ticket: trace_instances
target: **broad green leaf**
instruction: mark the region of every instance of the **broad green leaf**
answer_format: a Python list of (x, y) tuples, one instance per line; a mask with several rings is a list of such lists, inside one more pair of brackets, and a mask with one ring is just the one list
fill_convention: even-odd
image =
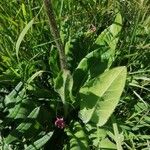
[(34, 143), (30, 145), (26, 148), (24, 149), (27, 150), (39, 150), (42, 146), (43, 148), (43, 144), (44, 146), (52, 136), (53, 134), (53, 132), (50, 132), (48, 133), (44, 136), (38, 140), (34, 142)]
[(116, 47), (116, 45), (118, 41), (118, 35), (120, 32), (122, 28), (122, 18), (120, 13), (119, 12), (116, 16), (114, 23), (102, 32), (98, 37), (95, 42), (95, 44), (100, 46), (107, 45), (110, 47), (111, 51), (113, 51), (113, 53)]
[(63, 73), (61, 72), (55, 80), (55, 89), (59, 94), (64, 105), (65, 113), (66, 116), (67, 114), (68, 104), (72, 102), (72, 97), (71, 93), (72, 94), (71, 90), (72, 90), (73, 81), (72, 77), (68, 71), (64, 72)]
[(73, 130), (66, 129), (67, 135), (70, 137), (69, 150), (89, 150), (89, 148), (86, 135), (84, 132), (84, 131), (81, 125), (77, 122), (76, 121), (73, 125)]
[[(73, 75), (74, 81), (73, 89), (75, 94), (77, 93), (80, 88), (88, 78), (93, 78), (100, 74), (104, 72), (104, 70), (110, 67), (113, 61), (113, 59), (115, 52), (116, 47), (118, 40), (118, 34), (120, 33), (122, 26), (122, 18), (119, 12), (116, 16), (114, 23), (102, 32), (98, 37), (95, 42), (96, 47), (97, 49), (93, 51), (83, 58), (79, 64)], [(80, 82), (80, 80), (82, 77), (82, 82)]]
[(5, 140), (5, 143), (8, 144), (9, 144), (14, 141), (20, 138), (22, 135), (24, 133), (30, 128), (33, 123), (34, 119), (36, 119), (39, 113), (40, 108), (38, 108), (40, 107), (36, 108), (30, 113), (26, 119), (24, 119), (23, 123), (22, 123), (15, 129), (9, 134)]
[(120, 13), (117, 13), (114, 23), (102, 32), (98, 37), (95, 42), (96, 45), (99, 46), (107, 46), (110, 48), (107, 51), (108, 54), (110, 58), (109, 59), (109, 67), (110, 67), (113, 61), (115, 53), (116, 45), (117, 47), (118, 39), (119, 39), (118, 36), (122, 28), (122, 18)]
[(97, 49), (99, 50), (95, 50), (87, 55), (86, 57), (82, 59), (75, 71), (73, 75), (74, 82), (73, 89), (76, 94), (80, 88), (85, 82), (88, 78), (93, 78), (99, 75), (104, 72), (104, 70), (107, 68), (108, 60), (106, 55), (103, 55), (102, 57), (101, 53), (101, 49)]
[(105, 72), (101, 75), (93, 79), (85, 84), (80, 90), (80, 95), (81, 99), (80, 104), (80, 109), (79, 116), (85, 124), (86, 123), (90, 121), (91, 121), (98, 125), (99, 126), (103, 126), (107, 121), (113, 112), (118, 103), (125, 84), (127, 71), (126, 72), (126, 67), (118, 67), (116, 68), (115, 68)]
[[(21, 123), (16, 129), (21, 131), (19, 132), (24, 132), (28, 129), (30, 129), (28, 128), (32, 125), (32, 121), (31, 123), (29, 119), (34, 120), (32, 119), (36, 119), (39, 113), (40, 109), (40, 107), (36, 108), (28, 115), (28, 117), (23, 121), (26, 123)], [(29, 122), (28, 123), (28, 121), (29, 121)]]
[(8, 111), (9, 113), (4, 120), (4, 123), (8, 124), (9, 122), (14, 120), (15, 119), (22, 119), (26, 118), (26, 117), (33, 108), (34, 103), (33, 102), (31, 103), (28, 99), (26, 95), (26, 92), (25, 88), (21, 89), (20, 91), (20, 89), (22, 85), (21, 81), (12, 92), (7, 96), (6, 97), (4, 101), (5, 103), (5, 107), (6, 105), (5, 111)]
[(18, 39), (16, 43), (16, 54), (18, 61), (19, 59), (19, 51), (20, 45), (23, 40), (24, 37), (28, 31), (32, 26), (34, 22), (34, 17), (25, 27), (20, 34)]

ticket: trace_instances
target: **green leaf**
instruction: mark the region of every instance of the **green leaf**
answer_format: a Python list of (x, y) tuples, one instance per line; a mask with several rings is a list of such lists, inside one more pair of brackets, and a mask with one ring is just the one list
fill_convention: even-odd
[(41, 71), (38, 71), (31, 76), (27, 81), (28, 84), (32, 82), (37, 76), (41, 75), (44, 71), (40, 70)]
[(108, 139), (107, 131), (108, 129), (104, 127), (103, 128), (101, 127), (97, 127), (96, 125), (90, 124), (86, 124), (86, 128), (88, 132), (89, 138), (92, 143), (92, 146), (96, 149), (117, 149), (115, 144)]
[[(105, 149), (116, 150), (117, 149), (115, 144), (111, 142), (108, 138), (106, 138), (102, 140), (99, 142), (99, 148), (101, 149)], [(118, 150), (120, 150), (119, 148)]]
[(123, 135), (119, 133), (117, 125), (117, 123), (113, 123), (113, 127), (114, 131), (115, 140), (117, 147), (117, 149), (122, 150), (123, 150), (122, 146), (124, 139)]
[(16, 43), (16, 54), (18, 61), (19, 59), (19, 51), (20, 45), (23, 40), (24, 37), (28, 31), (32, 26), (34, 22), (34, 17), (25, 27), (20, 34), (18, 39)]
[[(99, 46), (107, 46), (110, 48), (107, 51), (108, 55), (110, 56), (109, 61), (110, 64), (109, 65), (110, 67), (112, 63), (114, 58), (116, 46), (117, 46), (118, 40), (119, 39), (118, 36), (122, 28), (122, 18), (120, 13), (117, 13), (114, 23), (102, 32), (98, 37), (95, 42), (96, 45)], [(106, 54), (106, 51), (105, 52)]]
[(60, 72), (60, 73), (57, 78), (56, 78), (54, 82), (55, 82), (55, 89), (59, 94), (64, 105), (65, 113), (66, 116), (67, 114), (68, 105), (70, 102), (71, 104), (73, 99), (72, 96), (72, 91), (71, 93), (72, 89), (73, 81), (72, 77), (68, 71), (64, 72)]
[(70, 137), (69, 150), (89, 150), (89, 148), (86, 135), (83, 130), (82, 126), (77, 122), (76, 122), (74, 123), (73, 124), (73, 130), (66, 129), (67, 135)]
[[(115, 52), (116, 47), (118, 40), (118, 34), (120, 33), (122, 26), (122, 18), (119, 12), (116, 16), (114, 23), (102, 32), (98, 37), (95, 42), (96, 48), (98, 48), (87, 55), (82, 59), (74, 73), (73, 77), (74, 79), (74, 84), (73, 86), (74, 94), (78, 93), (78, 91), (87, 79), (92, 78), (93, 78), (104, 72), (105, 69), (110, 67), (113, 61), (113, 59)], [(82, 77), (82, 83), (80, 80)]]
[(31, 126), (33, 123), (34, 119), (36, 119), (39, 113), (40, 108), (38, 108), (40, 107), (36, 108), (30, 113), (26, 119), (25, 118), (23, 122), (25, 123), (22, 123), (14, 130), (9, 134), (5, 140), (5, 143), (8, 144), (9, 144), (14, 141), (20, 138), (21, 138), (22, 134), (26, 132)]
[(95, 42), (96, 45), (102, 46), (104, 45), (108, 45), (112, 51), (114, 51), (116, 47), (116, 45), (118, 41), (118, 35), (120, 32), (122, 28), (122, 18), (120, 13), (119, 12), (116, 16), (114, 23), (102, 32), (98, 37)]
[(59, 73), (60, 70), (57, 61), (58, 63), (58, 59), (59, 55), (58, 57), (58, 52), (56, 48), (52, 45), (51, 47), (49, 61), (50, 68), (54, 78), (56, 78)]
[(22, 119), (26, 118), (26, 117), (33, 108), (34, 103), (33, 102), (31, 103), (28, 99), (26, 95), (26, 91), (25, 88), (21, 89), (22, 85), (22, 82), (20, 82), (10, 94), (6, 96), (4, 102), (6, 107), (4, 111), (8, 111), (9, 113), (4, 120), (4, 121), (7, 125), (9, 122), (14, 120), (15, 119)]
[(10, 103), (8, 107), (7, 105), (7, 107), (9, 111), (9, 115), (8, 113), (7, 118), (11, 118), (14, 119), (18, 118), (22, 118), (26, 117), (26, 113), (27, 114), (29, 110), (29, 106), (28, 103), (29, 103), (27, 99), (26, 98), (25, 93), (25, 89), (22, 90), (18, 93), (16, 97), (14, 97), (15, 102)]
[[(86, 57), (82, 59), (75, 71), (73, 75), (74, 83), (73, 87), (74, 93), (77, 93), (81, 86), (83, 86), (83, 85), (88, 78), (93, 78), (99, 75), (104, 72), (104, 71), (107, 67), (108, 63), (108, 59), (106, 55), (101, 56), (101, 49), (97, 49), (99, 50), (95, 50), (87, 55)], [(82, 78), (82, 82), (81, 80)]]
[(9, 106), (8, 105), (15, 102), (16, 101), (14, 97), (15, 97), (21, 88), (23, 84), (22, 82), (18, 82), (20, 83), (13, 89), (15, 90), (13, 90), (6, 96), (4, 100), (5, 106)]
[(50, 132), (48, 133), (44, 136), (38, 140), (34, 142), (34, 143), (30, 145), (26, 148), (24, 149), (27, 150), (38, 150), (44, 145), (45, 145), (52, 136), (53, 134), (53, 132)]
[(107, 121), (113, 112), (118, 103), (125, 84), (127, 71), (126, 72), (126, 67), (119, 67), (115, 68), (105, 72), (101, 75), (93, 79), (85, 84), (80, 90), (80, 98), (81, 96), (80, 109), (79, 116), (85, 124), (86, 123), (90, 121), (91, 121), (95, 123), (99, 126), (103, 126)]

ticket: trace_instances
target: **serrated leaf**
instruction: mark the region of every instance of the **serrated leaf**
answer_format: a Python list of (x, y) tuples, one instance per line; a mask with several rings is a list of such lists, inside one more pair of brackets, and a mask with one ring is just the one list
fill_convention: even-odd
[(34, 143), (30, 145), (26, 148), (24, 149), (27, 150), (38, 150), (44, 145), (45, 145), (52, 136), (53, 134), (53, 132), (50, 132), (48, 133), (44, 136), (38, 140), (34, 142)]
[(69, 148), (70, 146), (69, 150), (89, 150), (89, 148), (86, 135), (84, 132), (84, 131), (81, 125), (77, 122), (76, 121), (73, 125), (73, 130), (71, 130), (67, 129), (66, 132), (67, 130), (67, 135), (70, 137)]
[(5, 140), (5, 143), (8, 144), (9, 144), (14, 141), (18, 139), (22, 136), (23, 132), (24, 134), (25, 132), (26, 131), (30, 128), (33, 123), (33, 120), (36, 119), (39, 113), (40, 108), (38, 108), (40, 107), (36, 108), (29, 114), (27, 118), (23, 121), (25, 123), (22, 123), (14, 130), (9, 134)]
[(126, 67), (118, 67), (116, 68), (115, 68), (105, 72), (101, 75), (93, 79), (85, 84), (80, 90), (80, 95), (81, 99), (80, 104), (80, 109), (79, 116), (85, 124), (86, 123), (90, 121), (91, 121), (98, 125), (99, 126), (103, 126), (107, 121), (113, 112), (118, 103), (125, 84), (127, 71), (126, 72)]
[(25, 27), (20, 34), (18, 39), (16, 43), (16, 54), (18, 61), (19, 59), (19, 51), (20, 45), (23, 40), (24, 37), (28, 31), (32, 26), (34, 22), (34, 19), (32, 19)]

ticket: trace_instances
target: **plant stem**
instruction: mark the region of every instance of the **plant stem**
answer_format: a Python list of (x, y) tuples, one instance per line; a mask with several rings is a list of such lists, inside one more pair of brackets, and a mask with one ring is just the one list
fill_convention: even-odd
[(61, 69), (64, 71), (68, 70), (66, 59), (65, 55), (64, 46), (60, 37), (60, 36), (57, 25), (53, 10), (52, 4), (51, 0), (43, 0), (44, 2), (46, 13), (47, 14), (50, 27), (51, 32), (56, 44), (56, 46), (59, 52), (59, 56), (60, 60)]

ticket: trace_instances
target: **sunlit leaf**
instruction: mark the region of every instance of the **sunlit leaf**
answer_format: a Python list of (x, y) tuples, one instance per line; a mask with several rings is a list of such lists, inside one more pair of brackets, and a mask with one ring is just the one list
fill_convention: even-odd
[(19, 59), (19, 51), (20, 45), (23, 40), (24, 37), (28, 31), (32, 26), (34, 22), (34, 19), (32, 19), (25, 27), (20, 34), (16, 44), (16, 54), (18, 61)]
[[(110, 67), (113, 61), (115, 53), (115, 50), (118, 42), (119, 36), (119, 34), (122, 28), (122, 18), (120, 13), (117, 13), (114, 23), (111, 25), (101, 33), (98, 37), (95, 42), (96, 45), (100, 47), (104, 46), (108, 46), (108, 48), (107, 52), (110, 58), (109, 59), (109, 67)], [(106, 52), (107, 51), (103, 52), (106, 53)]]
[(118, 67), (116, 68), (115, 68), (105, 72), (101, 75), (86, 83), (80, 90), (80, 94), (81, 98), (80, 107), (79, 117), (81, 118), (84, 123), (91, 121), (95, 123), (99, 126), (101, 126), (105, 124), (113, 112), (118, 103), (125, 84), (127, 71), (126, 72), (126, 67)]

